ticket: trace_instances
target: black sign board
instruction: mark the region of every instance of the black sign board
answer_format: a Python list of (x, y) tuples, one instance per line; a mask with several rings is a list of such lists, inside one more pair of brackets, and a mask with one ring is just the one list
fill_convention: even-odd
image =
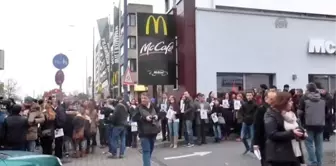
[(175, 38), (176, 34), (175, 25), (175, 21), (174, 16), (170, 15), (161, 14), (141, 13), (137, 13), (138, 29), (138, 83), (145, 85), (172, 85), (176, 84), (176, 59)]

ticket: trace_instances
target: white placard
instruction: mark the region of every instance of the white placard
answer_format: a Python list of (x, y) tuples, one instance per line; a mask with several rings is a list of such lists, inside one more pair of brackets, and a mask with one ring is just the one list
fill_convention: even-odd
[(138, 127), (137, 122), (131, 122), (131, 130), (132, 132), (136, 132), (138, 129)]
[(64, 134), (63, 128), (59, 128), (61, 129), (55, 129), (54, 134), (55, 132), (55, 138), (61, 137), (65, 135)]
[(128, 115), (127, 120), (128, 123), (130, 121), (130, 117)]
[(216, 113), (212, 113), (211, 116), (212, 119), (214, 123), (217, 123), (218, 122), (218, 118)]
[(166, 104), (161, 104), (160, 107), (161, 108), (160, 111), (165, 111), (166, 113), (166, 106), (167, 108)]
[(241, 107), (241, 102), (238, 100), (234, 100), (234, 110), (239, 110)]
[(213, 100), (210, 104), (210, 108), (212, 111), (212, 109), (214, 105), (214, 101)]
[(223, 108), (229, 108), (229, 101), (226, 99), (222, 101)]
[(180, 122), (179, 119), (175, 119), (174, 122)]
[(175, 113), (172, 109), (169, 109), (166, 115), (167, 120), (168, 119), (172, 119)]
[(101, 120), (105, 118), (105, 115), (103, 114), (98, 114), (98, 118)]
[(183, 100), (181, 100), (180, 105), (181, 114), (182, 112), (183, 114), (185, 110), (183, 109), (185, 109), (185, 105)]
[(207, 110), (201, 109), (200, 111), (200, 115), (201, 119), (208, 119), (207, 112)]

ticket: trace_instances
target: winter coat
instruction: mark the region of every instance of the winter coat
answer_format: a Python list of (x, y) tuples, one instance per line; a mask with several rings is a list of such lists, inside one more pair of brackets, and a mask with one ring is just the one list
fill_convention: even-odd
[(26, 137), (27, 141), (32, 141), (37, 140), (38, 136), (38, 124), (40, 124), (44, 123), (45, 119), (45, 117), (41, 111), (40, 110), (40, 106), (37, 104), (33, 104), (27, 116), (28, 120), (29, 127), (28, 130)]

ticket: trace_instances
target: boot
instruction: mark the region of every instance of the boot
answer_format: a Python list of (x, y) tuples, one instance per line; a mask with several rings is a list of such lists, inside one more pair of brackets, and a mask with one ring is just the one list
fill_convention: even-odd
[(178, 142), (178, 136), (175, 136), (171, 138), (173, 141), (173, 145), (174, 143), (173, 148), (177, 148), (178, 144), (177, 146)]
[(81, 156), (80, 157), (81, 153), (80, 151), (76, 151), (74, 155), (75, 159), (76, 158), (82, 157)]
[(80, 157), (86, 157), (86, 150), (82, 150), (80, 153)]

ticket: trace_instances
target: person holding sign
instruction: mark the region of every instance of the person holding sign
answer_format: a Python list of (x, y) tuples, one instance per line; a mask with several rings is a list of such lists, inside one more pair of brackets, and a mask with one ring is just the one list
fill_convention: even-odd
[(249, 137), (252, 141), (253, 139), (254, 131), (254, 127), (253, 125), (255, 113), (257, 112), (258, 106), (253, 100), (253, 96), (252, 92), (247, 92), (246, 94), (247, 102), (244, 103), (239, 110), (242, 116), (243, 121), (242, 125), (241, 134), (242, 143), (243, 141), (245, 148), (245, 152), (242, 154), (245, 154), (249, 152), (250, 150), (253, 154), (253, 149), (251, 145), (252, 144), (249, 144), (247, 140)]
[[(184, 118), (185, 122), (184, 123), (186, 131), (185, 134), (185, 138), (188, 147), (193, 147), (194, 145), (193, 125), (193, 121), (195, 117), (195, 109), (193, 104), (194, 104), (191, 97), (187, 91), (185, 91), (183, 97), (182, 96), (183, 102)], [(182, 114), (182, 109), (181, 112)]]
[(206, 144), (206, 137), (207, 129), (209, 121), (208, 116), (211, 112), (211, 108), (209, 103), (205, 101), (205, 97), (204, 94), (199, 93), (197, 96), (197, 98), (195, 100), (194, 105), (196, 109), (196, 114), (195, 118), (196, 122), (197, 142), (199, 145), (204, 144)]
[(177, 148), (178, 137), (179, 127), (179, 112), (180, 114), (179, 106), (177, 102), (175, 97), (174, 96), (170, 96), (169, 99), (169, 107), (167, 113), (168, 125), (170, 137), (171, 143), (170, 147), (173, 148)]
[(214, 105), (211, 112), (211, 119), (213, 123), (213, 128), (215, 140), (215, 142), (220, 142), (222, 138), (221, 128), (222, 127), (220, 126), (225, 124), (225, 121), (222, 114), (223, 114), (224, 108), (220, 106), (220, 104), (218, 100), (215, 100), (214, 103)]
[[(161, 124), (162, 136), (162, 141), (166, 141), (167, 139), (167, 134), (168, 132), (169, 135), (169, 131), (167, 132), (168, 122), (168, 119), (166, 118), (168, 107), (168, 98), (166, 93), (163, 93), (162, 96), (162, 98), (158, 100), (157, 107), (157, 108), (160, 112), (159, 111), (159, 116), (161, 120)], [(169, 142), (169, 138), (168, 136), (168, 140)]]

